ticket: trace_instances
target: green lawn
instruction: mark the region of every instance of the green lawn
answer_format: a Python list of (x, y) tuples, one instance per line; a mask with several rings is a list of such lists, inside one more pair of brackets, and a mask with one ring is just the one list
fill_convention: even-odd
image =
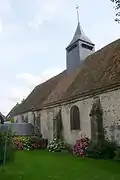
[(30, 152), (17, 152), (16, 155), (15, 162), (11, 164), (7, 164), (7, 165), (4, 169), (0, 170), (0, 179), (3, 180), (120, 180), (120, 164), (112, 161), (96, 160), (88, 159), (84, 159), (78, 158), (66, 153), (50, 153), (43, 151), (32, 151)]

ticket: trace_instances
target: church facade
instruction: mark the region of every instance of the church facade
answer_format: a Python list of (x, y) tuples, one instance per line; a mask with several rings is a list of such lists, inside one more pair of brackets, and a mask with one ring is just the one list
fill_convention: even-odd
[(69, 144), (74, 144), (76, 140), (80, 138), (81, 135), (85, 135), (91, 138), (97, 138), (101, 134), (110, 140), (115, 140), (120, 144), (120, 40), (117, 40), (96, 52), (95, 51), (95, 46), (88, 37), (86, 37), (78, 22), (76, 31), (72, 40), (66, 49), (66, 70), (62, 72), (56, 76), (41, 84), (35, 87), (35, 88), (27, 98), (19, 105), (13, 108), (9, 114), (8, 113), (8, 118), (13, 117), (16, 123), (26, 122), (31, 123), (39, 128), (44, 138), (51, 140), (55, 134), (56, 135), (62, 138)]

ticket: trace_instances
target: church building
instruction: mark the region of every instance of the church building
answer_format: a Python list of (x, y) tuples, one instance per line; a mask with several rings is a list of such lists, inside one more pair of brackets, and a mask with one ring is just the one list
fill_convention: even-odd
[(80, 25), (80, 22), (78, 21), (77, 27), (74, 35), (72, 40), (66, 49), (66, 69), (62, 72), (56, 76), (41, 84), (35, 87), (28, 97), (19, 105), (13, 108), (8, 115), (8, 118), (12, 117), (16, 123), (24, 122), (31, 123), (39, 128), (44, 138), (51, 140), (55, 135), (61, 137), (66, 142), (70, 144), (74, 144), (76, 140), (80, 138), (81, 135), (85, 135), (90, 138), (98, 138), (99, 134), (104, 134), (104, 136), (110, 140), (117, 140), (118, 143), (120, 143), (120, 39), (117, 40), (109, 44), (96, 52), (95, 51), (95, 45), (84, 33)]

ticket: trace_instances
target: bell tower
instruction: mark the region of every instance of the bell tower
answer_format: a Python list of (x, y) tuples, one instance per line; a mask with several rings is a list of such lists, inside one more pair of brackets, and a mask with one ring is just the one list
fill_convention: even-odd
[(80, 25), (79, 15), (79, 11), (78, 6), (76, 8), (77, 10), (78, 24), (74, 35), (72, 40), (68, 46), (67, 45), (66, 52), (66, 66), (67, 72), (70, 72), (80, 66), (81, 63), (90, 55), (95, 52), (95, 46), (92, 42), (84, 33)]

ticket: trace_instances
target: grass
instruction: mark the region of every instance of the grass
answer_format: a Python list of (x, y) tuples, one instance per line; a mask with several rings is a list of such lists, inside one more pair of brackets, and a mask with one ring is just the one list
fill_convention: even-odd
[(25, 152), (21, 151), (16, 153), (15, 161), (11, 164), (7, 164), (5, 168), (0, 170), (0, 179), (3, 180), (9, 180), (7, 179), (14, 180), (107, 180), (105, 179), (114, 180), (120, 180), (120, 164), (115, 162), (106, 160), (106, 161), (102, 160), (82, 159), (77, 157), (73, 157), (72, 155), (65, 153), (49, 153), (45, 151), (37, 151)]

